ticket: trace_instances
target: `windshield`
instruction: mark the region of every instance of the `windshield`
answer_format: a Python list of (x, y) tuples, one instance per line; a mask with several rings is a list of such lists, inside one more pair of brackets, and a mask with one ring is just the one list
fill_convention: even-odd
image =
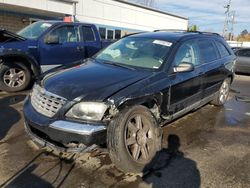
[(36, 22), (24, 28), (20, 31), (17, 34), (25, 38), (32, 39), (36, 39), (45, 31), (50, 27), (52, 26), (52, 23), (44, 22)]
[(168, 54), (170, 48), (172, 44), (172, 43), (166, 41), (146, 38), (127, 37), (127, 38), (122, 39), (114, 43), (98, 54), (97, 53), (96, 59), (99, 60), (108, 61), (114, 63), (133, 66), (136, 67), (155, 69), (158, 69), (163, 64), (164, 60)]

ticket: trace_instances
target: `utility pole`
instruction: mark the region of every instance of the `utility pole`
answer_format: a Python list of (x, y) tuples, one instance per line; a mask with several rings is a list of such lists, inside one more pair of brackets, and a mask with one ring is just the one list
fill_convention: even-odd
[(233, 40), (234, 36), (234, 24), (236, 23), (235, 20), (235, 11), (232, 11), (231, 16), (231, 30), (230, 34), (231, 32), (230, 36), (230, 40)]
[(225, 14), (226, 15), (224, 25), (223, 32), (223, 36), (226, 37), (228, 31), (229, 23), (230, 12), (231, 4), (231, 0), (229, 0), (228, 4), (223, 7), (226, 9)]
[(234, 30), (234, 24), (236, 23), (235, 20), (236, 13), (235, 11), (231, 11), (231, 0), (229, 0), (228, 4), (223, 7), (226, 9), (225, 14), (225, 19), (223, 31), (223, 37), (226, 38), (228, 37), (229, 40), (233, 40)]

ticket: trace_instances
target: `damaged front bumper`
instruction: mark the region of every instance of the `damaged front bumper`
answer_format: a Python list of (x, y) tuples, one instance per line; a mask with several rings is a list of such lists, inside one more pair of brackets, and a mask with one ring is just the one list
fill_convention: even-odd
[(43, 147), (47, 147), (54, 150), (58, 150), (66, 152), (78, 152), (85, 151), (89, 147), (93, 145), (98, 145), (106, 143), (106, 125), (101, 123), (81, 123), (65, 120), (61, 120), (48, 118), (42, 115), (35, 111), (30, 102), (26, 101), (24, 105), (25, 129), (30, 138), (36, 143)]

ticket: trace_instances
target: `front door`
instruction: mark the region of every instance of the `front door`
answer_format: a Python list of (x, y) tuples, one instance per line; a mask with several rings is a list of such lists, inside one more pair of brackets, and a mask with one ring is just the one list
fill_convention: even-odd
[(169, 108), (169, 115), (175, 115), (182, 112), (186, 108), (198, 103), (201, 99), (202, 95), (202, 76), (204, 73), (201, 64), (197, 40), (188, 40), (181, 45), (177, 51), (174, 59), (173, 66), (177, 66), (181, 63), (190, 63), (194, 65), (194, 70), (190, 72), (186, 72), (172, 73), (169, 77), (171, 81)]
[[(84, 58), (84, 53), (80, 47), (79, 49), (79, 45), (81, 45), (80, 40), (79, 34), (78, 27), (71, 25), (63, 25), (65, 26), (60, 26), (56, 28), (46, 35), (42, 41), (40, 41), (40, 64), (43, 66), (51, 67), (61, 65), (65, 65), (81, 59)], [(54, 44), (47, 44), (44, 40), (44, 39), (49, 36), (47, 35), (58, 36), (59, 40), (59, 42)]]

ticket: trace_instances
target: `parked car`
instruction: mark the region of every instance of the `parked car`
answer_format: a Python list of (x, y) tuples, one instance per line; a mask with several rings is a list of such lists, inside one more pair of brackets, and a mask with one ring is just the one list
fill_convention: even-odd
[(111, 43), (110, 41), (102, 41), (95, 25), (84, 23), (71, 23), (60, 21), (39, 21), (26, 27), (16, 34), (3, 29), (0, 30), (0, 89), (9, 92), (14, 92), (23, 90), (30, 84), (35, 77), (39, 76), (42, 72), (57, 66), (69, 65), (74, 62), (82, 59), (90, 57), (104, 47), (105, 47)]
[(235, 52), (240, 49), (242, 49), (242, 47), (231, 47), (231, 49)]
[(237, 57), (236, 63), (235, 66), (235, 72), (241, 74), (241, 73), (246, 74), (250, 74), (250, 48), (244, 48), (237, 50), (235, 53)]
[(34, 86), (33, 90), (24, 103), (25, 129), (33, 141), (45, 146), (69, 152), (83, 151), (89, 146), (107, 144), (108, 149), (111, 159), (117, 167), (125, 172), (136, 172), (141, 171), (161, 148), (162, 131), (160, 127), (192, 110), (200, 107), (209, 102), (215, 105), (223, 105), (227, 100), (230, 85), (234, 77), (233, 70), (234, 54), (223, 38), (215, 34), (180, 32), (165, 32), (161, 31), (131, 35), (114, 43), (90, 59), (86, 60), (80, 66), (52, 73), (46, 76)]

